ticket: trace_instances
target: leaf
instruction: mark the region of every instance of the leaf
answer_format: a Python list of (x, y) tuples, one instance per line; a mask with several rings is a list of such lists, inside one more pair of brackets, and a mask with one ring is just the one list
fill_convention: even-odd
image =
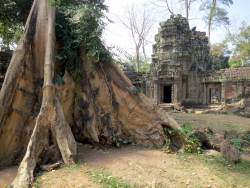
[(116, 142), (117, 147), (120, 147), (120, 143), (118, 142)]
[(63, 80), (61, 75), (59, 74), (57, 74), (56, 77), (56, 82), (60, 85), (61, 84), (65, 84), (64, 80)]
[(126, 144), (128, 143), (128, 140), (123, 140), (123, 143)]
[(117, 139), (120, 141), (123, 141), (122, 138)]

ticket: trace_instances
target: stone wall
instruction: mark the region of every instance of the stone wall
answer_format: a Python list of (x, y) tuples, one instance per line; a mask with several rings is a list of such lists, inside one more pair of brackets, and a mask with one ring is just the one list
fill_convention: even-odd
[[(219, 103), (223, 104), (234, 103), (244, 98), (248, 100), (250, 100), (250, 67), (236, 67), (238, 68), (222, 69), (220, 70), (204, 76), (204, 84), (209, 85), (214, 84), (216, 83), (220, 85), (219, 89)], [(207, 93), (207, 97), (209, 97), (209, 93)]]

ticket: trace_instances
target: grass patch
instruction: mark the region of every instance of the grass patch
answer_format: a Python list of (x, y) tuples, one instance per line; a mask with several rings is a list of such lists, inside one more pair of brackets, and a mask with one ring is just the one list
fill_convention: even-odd
[(197, 155), (196, 154), (197, 158), (205, 160), (207, 164), (208, 164), (223, 172), (227, 171), (234, 172), (238, 172), (242, 174), (246, 174), (246, 175), (250, 176), (250, 162), (245, 160), (241, 160), (240, 162), (236, 164), (232, 163), (224, 157), (222, 156), (217, 156), (217, 157), (205, 155)]
[(99, 183), (105, 188), (132, 188), (135, 186), (132, 186), (123, 180), (119, 178), (112, 176), (111, 173), (105, 170), (91, 170), (86, 172), (88, 176), (90, 176), (95, 182)]

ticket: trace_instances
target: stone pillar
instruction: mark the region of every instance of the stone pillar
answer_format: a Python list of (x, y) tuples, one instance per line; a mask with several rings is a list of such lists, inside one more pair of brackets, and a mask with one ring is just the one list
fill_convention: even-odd
[(172, 101), (173, 103), (177, 103), (178, 102), (177, 99), (177, 88), (178, 90), (177, 86), (177, 82), (174, 82), (172, 85)]
[(159, 96), (158, 91), (159, 87), (158, 89), (158, 84), (156, 81), (154, 84), (154, 103), (158, 104), (159, 102)]
[(225, 104), (225, 83), (222, 82), (221, 85), (221, 104)]
[(204, 105), (207, 104), (207, 94), (206, 85), (204, 81), (204, 86), (202, 87), (204, 87), (203, 91), (204, 89), (203, 94), (203, 103)]

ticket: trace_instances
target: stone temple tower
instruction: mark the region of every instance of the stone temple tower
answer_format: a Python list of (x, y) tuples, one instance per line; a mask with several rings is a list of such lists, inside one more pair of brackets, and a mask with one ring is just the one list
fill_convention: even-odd
[(185, 103), (203, 103), (203, 94), (204, 88), (202, 84), (202, 75), (211, 68), (209, 61), (209, 52), (208, 39), (205, 35), (205, 32), (196, 31), (196, 27), (190, 30), (188, 20), (180, 15), (175, 16), (171, 16), (167, 21), (160, 23), (160, 27), (155, 37), (156, 44), (153, 45), (153, 51), (151, 69), (150, 73), (146, 79), (143, 87), (144, 93), (156, 103), (172, 103), (181, 101)]

